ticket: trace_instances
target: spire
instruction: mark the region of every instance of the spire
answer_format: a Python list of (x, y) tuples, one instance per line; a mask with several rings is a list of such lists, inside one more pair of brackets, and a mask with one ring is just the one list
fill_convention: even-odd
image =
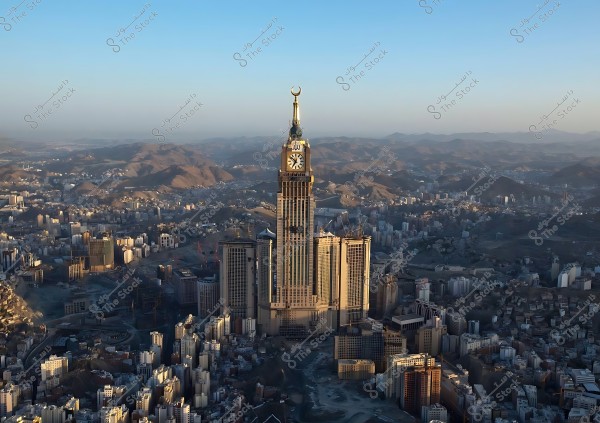
[(291, 93), (294, 97), (293, 110), (293, 115), (292, 126), (290, 130), (290, 139), (300, 139), (302, 136), (302, 131), (300, 127), (299, 104), (297, 99), (301, 92), (301, 87), (299, 87), (298, 91), (295, 93), (292, 86)]

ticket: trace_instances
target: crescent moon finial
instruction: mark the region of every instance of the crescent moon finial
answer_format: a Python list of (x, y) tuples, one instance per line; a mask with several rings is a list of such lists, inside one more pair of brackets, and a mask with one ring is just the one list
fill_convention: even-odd
[(294, 93), (294, 87), (292, 86), (291, 90), (291, 94), (296, 97), (300, 95), (301, 91), (301, 88), (300, 85), (298, 90), (297, 93)]

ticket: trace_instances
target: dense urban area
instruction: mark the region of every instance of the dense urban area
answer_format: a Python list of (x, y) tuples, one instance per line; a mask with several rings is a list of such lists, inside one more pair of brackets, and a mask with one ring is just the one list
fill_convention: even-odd
[[(77, 147), (36, 152), (4, 151), (0, 205), (2, 268), (0, 287), (0, 417), (5, 422), (180, 422), (307, 421), (389, 422), (393, 421), (576, 422), (595, 420), (600, 391), (599, 328), (600, 293), (599, 206), (592, 196), (598, 185), (560, 181), (561, 171), (491, 165), (398, 168), (407, 145), (387, 139), (379, 153), (356, 152), (359, 145), (345, 140), (357, 163), (336, 174), (331, 158), (314, 159), (315, 193), (314, 223), (308, 243), (314, 243), (315, 293), (325, 310), (306, 328), (269, 328), (270, 310), (261, 285), (267, 271), (270, 296), (277, 292), (276, 263), (285, 261), (277, 241), (277, 170), (283, 137), (228, 163), (204, 164), (200, 173), (209, 183), (179, 188), (176, 177), (164, 175), (177, 163), (173, 155), (198, 155), (184, 146), (139, 144), (94, 149)], [(322, 287), (323, 239), (367, 245), (358, 274), (343, 271), (343, 262)], [(131, 165), (112, 166), (106, 156), (110, 150), (128, 150), (130, 164), (143, 154), (146, 161), (174, 160), (151, 172), (132, 174)], [(340, 147), (321, 140), (312, 144), (313, 154)], [(591, 165), (579, 163), (570, 167), (589, 172)], [(218, 151), (210, 156), (218, 163)]]

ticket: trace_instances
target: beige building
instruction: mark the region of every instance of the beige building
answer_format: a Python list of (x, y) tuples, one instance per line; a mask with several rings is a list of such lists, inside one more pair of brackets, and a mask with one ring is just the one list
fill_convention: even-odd
[(338, 378), (344, 380), (365, 380), (373, 376), (375, 372), (375, 364), (372, 360), (360, 359), (343, 359), (338, 361)]
[(221, 243), (222, 251), (222, 258), (220, 270), (220, 295), (224, 300), (224, 307), (228, 310), (233, 321), (237, 318), (255, 318), (255, 291), (254, 287), (256, 274), (256, 242), (252, 240), (236, 239), (238, 240), (226, 241)]
[(89, 251), (89, 268), (90, 272), (102, 272), (114, 269), (114, 242), (112, 236), (105, 234), (96, 238), (91, 238), (88, 245)]
[(440, 354), (442, 345), (442, 336), (447, 333), (447, 327), (441, 323), (441, 319), (438, 317), (434, 317), (433, 321), (429, 320), (427, 325), (419, 328), (416, 335), (416, 345), (417, 343), (419, 353), (426, 353), (434, 357), (438, 356)]
[(366, 317), (368, 313), (370, 237), (342, 238), (323, 232), (315, 235), (314, 219), (315, 201), (313, 190), (314, 177), (311, 165), (311, 146), (303, 137), (299, 117), (298, 93), (294, 93), (293, 119), (287, 142), (282, 146), (281, 161), (278, 179), (276, 234), (262, 233), (258, 242), (258, 328), (265, 334), (302, 338), (317, 327), (319, 322), (326, 321), (328, 326), (334, 328), (356, 322)]
[(44, 423), (64, 423), (66, 420), (66, 413), (63, 408), (56, 405), (44, 405), (41, 409), (41, 421)]
[(41, 364), (41, 377), (42, 381), (46, 381), (47, 379), (55, 377), (59, 377), (67, 374), (68, 370), (68, 357), (59, 357), (55, 355), (51, 355), (50, 357)]
[(100, 422), (105, 423), (128, 423), (129, 419), (129, 411), (126, 405), (124, 404), (118, 406), (108, 406), (102, 407), (99, 411)]
[[(411, 368), (432, 368), (436, 366), (435, 358), (423, 353), (415, 354), (408, 354), (397, 354), (386, 357), (387, 365), (385, 376), (385, 392), (387, 398), (400, 398), (403, 394), (403, 390), (408, 389), (406, 386), (400, 384), (407, 381), (401, 382), (404, 378), (404, 373)], [(439, 399), (435, 402), (439, 402)]]
[(367, 317), (369, 308), (369, 277), (370, 245), (371, 241), (370, 237), (361, 237), (357, 238), (342, 238), (341, 243), (340, 293), (339, 296), (339, 325), (341, 326), (358, 322)]

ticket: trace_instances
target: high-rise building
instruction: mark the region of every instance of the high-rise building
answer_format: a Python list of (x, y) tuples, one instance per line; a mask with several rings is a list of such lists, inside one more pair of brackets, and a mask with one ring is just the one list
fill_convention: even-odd
[(127, 423), (129, 420), (129, 411), (126, 405), (124, 404), (118, 406), (107, 406), (103, 407), (99, 410), (100, 418), (100, 422), (105, 423)]
[(321, 312), (328, 311), (327, 321), (333, 326), (338, 327), (339, 323), (339, 317), (337, 312), (340, 305), (340, 272), (341, 250), (340, 237), (334, 235), (328, 232), (321, 231), (314, 237), (314, 273), (315, 291), (319, 302), (318, 307)]
[(89, 239), (89, 268), (90, 272), (103, 272), (109, 270), (114, 269), (114, 242), (112, 236), (107, 234), (103, 234), (95, 238)]
[(287, 142), (283, 144), (278, 179), (276, 236), (268, 230), (259, 234), (256, 246), (258, 263), (257, 267), (258, 305), (257, 327), (266, 334), (303, 338), (324, 320), (333, 328), (358, 322), (367, 317), (369, 306), (369, 282), (370, 236), (339, 237), (322, 231), (316, 234), (314, 222), (315, 200), (313, 192), (314, 175), (311, 166), (311, 148), (309, 142), (303, 137), (300, 122), (298, 97), (301, 93), (292, 91), (294, 98), (292, 124)]
[(197, 283), (198, 305), (198, 318), (205, 318), (209, 313), (214, 313), (217, 311), (220, 297), (220, 284), (215, 274), (214, 276), (202, 278)]
[(427, 302), (429, 301), (430, 293), (430, 283), (427, 278), (419, 278), (415, 280), (416, 296), (416, 298), (421, 300)]
[(281, 161), (278, 179), (277, 208), (277, 250), (276, 272), (277, 276), (276, 287), (270, 306), (269, 327), (265, 330), (271, 334), (279, 333), (283, 335), (304, 337), (311, 326), (316, 326), (320, 318), (317, 311), (317, 298), (313, 282), (313, 243), (315, 199), (313, 192), (314, 175), (311, 166), (311, 148), (307, 140), (303, 139), (300, 124), (298, 97), (300, 92), (291, 92), (294, 96), (292, 125), (287, 142), (282, 147)]
[(367, 317), (369, 306), (369, 285), (370, 237), (359, 237), (355, 238), (342, 238), (341, 243), (340, 293), (339, 296), (339, 324), (340, 326), (359, 322)]
[(408, 368), (399, 376), (399, 389), (395, 396), (399, 399), (401, 408), (406, 411), (415, 415), (421, 412), (422, 407), (431, 405), (440, 401), (441, 373), (441, 364), (431, 366), (417, 366)]
[(220, 273), (220, 294), (224, 301), (224, 307), (229, 310), (232, 319), (241, 318), (255, 317), (255, 288), (254, 290), (256, 267), (256, 242), (252, 240), (238, 239), (230, 241), (221, 242), (222, 252), (222, 257)]
[[(414, 373), (419, 369), (423, 368), (429, 369), (436, 368), (436, 363), (434, 358), (425, 353), (413, 354), (397, 354), (386, 357), (387, 365), (386, 371), (385, 392), (387, 398), (400, 398), (404, 395), (410, 395), (411, 386), (408, 385), (410, 381), (416, 382), (415, 375), (409, 376), (414, 379), (406, 379), (405, 375), (409, 370)], [(439, 402), (439, 383), (438, 381), (437, 396), (437, 400), (432, 402)], [(412, 390), (412, 395), (416, 395), (416, 388), (413, 383)], [(440, 368), (440, 379), (441, 377), (441, 366)], [(420, 404), (424, 406), (429, 404)]]
[(66, 413), (64, 409), (55, 405), (44, 405), (41, 410), (41, 414), (42, 422), (47, 423), (64, 423), (66, 419)]
[(173, 271), (173, 280), (177, 297), (178, 304), (185, 305), (196, 304), (197, 300), (197, 284), (198, 278), (190, 269), (179, 269)]
[(152, 389), (148, 387), (144, 387), (136, 393), (136, 411), (143, 416), (147, 417), (150, 413), (150, 407), (152, 403)]
[(257, 235), (256, 257), (257, 259), (257, 272), (256, 276), (257, 284), (257, 317), (259, 330), (264, 331), (262, 323), (269, 320), (270, 312), (270, 304), (272, 300), (275, 289), (275, 269), (276, 235), (267, 228)]
[(59, 377), (66, 374), (68, 371), (68, 357), (57, 357), (56, 355), (52, 355), (41, 364), (41, 378), (43, 382), (51, 378), (55, 377)]
[(163, 343), (163, 335), (162, 333), (157, 331), (152, 331), (154, 332), (150, 332), (152, 344), (153, 344), (160, 346), (162, 349)]
[(105, 385), (104, 388), (99, 388), (97, 391), (97, 406), (98, 410), (106, 406), (109, 406), (118, 403), (122, 397), (125, 391), (125, 387), (121, 386)]
[(17, 399), (18, 387), (16, 387), (10, 382), (0, 390), (0, 418), (12, 416), (15, 409), (17, 405)]
[(382, 318), (393, 313), (397, 305), (398, 299), (398, 290), (397, 277), (392, 274), (385, 274), (377, 283), (377, 285), (373, 285), (372, 289), (376, 286), (376, 294), (374, 295), (376, 316)]
[(191, 356), (192, 358), (193, 367), (197, 366), (196, 365), (196, 361), (198, 349), (200, 345), (200, 339), (196, 333), (189, 334), (185, 332), (180, 341), (180, 357)]
[(382, 372), (386, 369), (386, 357), (396, 354), (401, 354), (406, 352), (407, 341), (405, 336), (398, 332), (389, 330), (381, 331), (374, 331), (363, 328), (342, 328), (339, 333), (334, 339), (334, 360), (351, 359), (368, 359), (374, 362), (377, 371)]
[(173, 407), (173, 412), (176, 422), (177, 423), (190, 423), (191, 421), (190, 405), (185, 403), (183, 398), (182, 398), (176, 402)]
[(418, 353), (426, 353), (435, 358), (441, 352), (442, 342), (442, 336), (447, 333), (447, 327), (441, 323), (441, 318), (434, 316), (433, 320), (428, 321), (427, 325), (420, 327), (417, 331), (417, 336)]

